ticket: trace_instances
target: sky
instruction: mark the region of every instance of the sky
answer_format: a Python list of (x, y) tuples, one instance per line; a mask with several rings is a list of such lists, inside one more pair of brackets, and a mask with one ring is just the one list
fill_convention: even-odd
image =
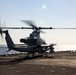
[[(62, 28), (73, 27), (71, 28), (76, 28), (76, 0), (0, 0), (0, 12), (1, 22), (2, 22), (1, 24), (6, 26), (9, 27), (7, 26), (13, 27), (11, 26), (16, 27), (27, 27), (28, 25), (21, 22), (20, 20), (31, 20), (35, 21), (36, 24), (39, 28), (39, 26), (46, 27)], [(58, 45), (73, 45), (73, 48), (76, 48), (75, 46), (76, 44), (76, 30), (42, 30), (46, 32), (46, 34), (41, 34), (41, 37), (45, 39), (48, 44), (51, 43), (56, 43)], [(20, 38), (24, 38), (29, 36), (29, 34), (33, 31), (31, 30), (9, 30), (9, 32), (12, 38), (15, 43), (21, 43), (19, 42)], [(2, 43), (5, 43), (5, 39), (4, 42)], [(1, 42), (1, 38), (0, 40)]]

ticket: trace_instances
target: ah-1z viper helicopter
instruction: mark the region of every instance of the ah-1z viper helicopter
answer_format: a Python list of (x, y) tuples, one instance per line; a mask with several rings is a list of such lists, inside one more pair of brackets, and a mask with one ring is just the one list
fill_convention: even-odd
[[(27, 52), (28, 53), (27, 56), (31, 53), (33, 54), (33, 57), (36, 52), (38, 53), (42, 53), (40, 54), (46, 53), (46, 51), (50, 50), (51, 54), (54, 50), (54, 47), (53, 46), (57, 44), (51, 44), (47, 46), (44, 46), (41, 44), (45, 44), (46, 45), (46, 43), (40, 36), (41, 31), (43, 34), (44, 32), (40, 30), (42, 29), (76, 29), (76, 28), (56, 28), (48, 27), (50, 28), (46, 27), (38, 27), (34, 25), (32, 21), (28, 20), (21, 20), (25, 23), (26, 23), (32, 27), (0, 27), (0, 31), (1, 37), (4, 32), (5, 34), (5, 38), (9, 51), (11, 50), (15, 50), (21, 52)], [(25, 45), (18, 45), (14, 44), (14, 43), (11, 38), (9, 33), (8, 30), (4, 31), (1, 30), (3, 29), (33, 29), (34, 30), (27, 39), (24, 38), (20, 39), (20, 42), (22, 42), (26, 44), (27, 44), (27, 46)]]
[[(32, 53), (34, 57), (34, 53), (37, 53), (35, 52), (40, 53), (42, 54), (47, 52), (46, 51), (50, 50), (51, 54), (54, 50), (54, 47), (53, 46), (57, 44), (51, 44), (47, 46), (43, 46), (41, 45), (44, 44), (46, 45), (46, 42), (40, 37), (40, 33), (44, 33), (44, 32), (40, 30), (42, 29), (52, 29), (50, 26), (49, 28), (43, 27), (38, 27), (34, 25), (32, 21), (26, 20), (28, 21), (25, 20), (21, 20), (24, 22), (31, 26), (32, 27), (0, 27), (0, 31), (1, 35), (1, 37), (4, 32), (5, 34), (5, 38), (7, 45), (7, 46), (9, 50), (7, 51), (14, 50), (21, 52), (27, 52), (28, 53), (27, 57), (30, 53)], [(9, 30), (2, 31), (2, 29), (33, 29), (33, 31), (27, 39), (24, 38), (20, 39), (20, 42), (27, 44), (27, 46), (22, 44), (20, 45), (18, 45), (14, 44), (13, 40), (12, 40), (8, 31)]]

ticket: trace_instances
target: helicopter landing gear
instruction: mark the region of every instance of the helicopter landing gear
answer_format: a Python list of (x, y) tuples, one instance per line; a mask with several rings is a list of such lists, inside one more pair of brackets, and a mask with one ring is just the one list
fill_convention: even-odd
[(43, 58), (48, 57), (48, 53), (46, 52), (40, 54), (43, 56), (41, 57), (45, 57)]
[(34, 53), (33, 53), (28, 53), (26, 57), (30, 57), (30, 54), (32, 54), (32, 57), (34, 57)]

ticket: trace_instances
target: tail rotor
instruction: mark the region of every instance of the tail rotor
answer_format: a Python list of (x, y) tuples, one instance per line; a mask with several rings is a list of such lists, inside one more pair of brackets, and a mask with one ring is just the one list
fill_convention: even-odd
[(5, 23), (4, 21), (2, 25), (1, 20), (0, 18), (0, 32), (1, 40), (0, 38), (1, 42), (0, 43), (2, 44), (4, 39), (3, 38), (3, 31), (2, 27), (5, 27)]
[(3, 37), (1, 25), (1, 18), (0, 21), (0, 32), (1, 40), (0, 38), (1, 42), (2, 44), (2, 37)]

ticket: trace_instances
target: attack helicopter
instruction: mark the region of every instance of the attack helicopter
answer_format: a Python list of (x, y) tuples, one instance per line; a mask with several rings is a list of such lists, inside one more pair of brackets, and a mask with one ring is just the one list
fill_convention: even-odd
[[(28, 53), (27, 56), (31, 53), (34, 57), (35, 52), (36, 53), (41, 53), (41, 55), (45, 53), (46, 53), (46, 51), (50, 50), (51, 53), (54, 52), (54, 47), (53, 46), (57, 44), (54, 44), (46, 45), (46, 43), (40, 36), (40, 33), (44, 33), (44, 32), (40, 30), (42, 29), (52, 29), (52, 27), (38, 27), (35, 25), (34, 25), (32, 21), (29, 20), (25, 21), (27, 20), (22, 20), (22, 22), (26, 23), (30, 26), (32, 27), (0, 27), (0, 32), (2, 37), (3, 32), (5, 34), (5, 38), (7, 45), (7, 46), (9, 50), (7, 51), (14, 50), (21, 52), (27, 52)], [(21, 37), (20, 42), (23, 43), (25, 43), (20, 45), (14, 44), (14, 43), (8, 31), (8, 30), (3, 31), (2, 29), (33, 29), (33, 31), (34, 32), (30, 33), (29, 37), (26, 38), (28, 39), (22, 38)], [(45, 45), (43, 45), (44, 43)], [(27, 45), (27, 46), (26, 47), (26, 45)]]
[[(57, 45), (55, 44), (46, 45), (46, 42), (40, 37), (40, 33), (44, 33), (44, 32), (40, 30), (45, 29), (76, 29), (76, 28), (59, 28), (45, 27), (38, 27), (32, 22), (34, 21), (28, 20), (20, 20), (25, 23), (26, 23), (30, 26), (32, 27), (0, 27), (0, 33), (2, 37), (3, 33), (5, 34), (5, 38), (7, 45), (7, 46), (9, 50), (7, 51), (14, 50), (21, 52), (27, 52), (28, 54), (27, 55), (28, 57), (30, 53), (31, 54), (34, 56), (35, 53), (41, 53), (42, 56), (45, 52), (46, 55), (46, 53), (49, 49), (51, 53), (54, 52), (54, 45)], [(2, 29), (33, 29), (33, 31), (34, 32), (30, 33), (29, 38), (28, 36), (26, 40), (26, 38), (22, 38), (21, 37), (20, 42), (25, 44), (21, 45), (23, 44), (19, 45), (15, 44), (14, 43), (8, 31), (8, 30), (3, 31)], [(26, 45), (27, 43), (27, 47)]]

